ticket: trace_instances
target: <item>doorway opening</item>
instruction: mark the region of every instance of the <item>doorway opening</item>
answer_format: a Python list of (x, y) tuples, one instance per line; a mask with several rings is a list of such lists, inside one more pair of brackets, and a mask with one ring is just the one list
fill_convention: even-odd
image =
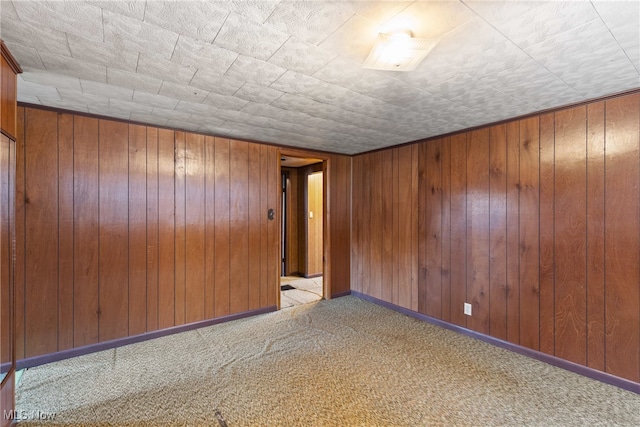
[(324, 297), (323, 285), (324, 251), (323, 235), (324, 231), (324, 165), (322, 159), (296, 157), (282, 155), (281, 160), (281, 250), (280, 305), (282, 309), (318, 301)]

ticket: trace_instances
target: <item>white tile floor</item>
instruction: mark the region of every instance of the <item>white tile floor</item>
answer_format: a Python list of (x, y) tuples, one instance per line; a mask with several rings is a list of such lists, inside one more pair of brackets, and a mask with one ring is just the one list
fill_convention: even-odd
[(281, 285), (290, 285), (296, 289), (281, 291), (281, 308), (283, 309), (303, 304), (314, 302), (322, 299), (323, 287), (323, 277), (310, 278), (308, 279), (302, 277), (286, 276), (281, 278)]

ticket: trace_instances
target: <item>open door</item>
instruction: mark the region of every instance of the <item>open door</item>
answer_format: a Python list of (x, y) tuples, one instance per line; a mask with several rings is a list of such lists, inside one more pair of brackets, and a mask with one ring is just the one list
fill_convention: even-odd
[(281, 259), (282, 263), (280, 285), (280, 307), (284, 308), (316, 301), (324, 297), (323, 271), (324, 267), (324, 176), (323, 172), (324, 164), (322, 159), (306, 157), (281, 156), (282, 211), (281, 238)]

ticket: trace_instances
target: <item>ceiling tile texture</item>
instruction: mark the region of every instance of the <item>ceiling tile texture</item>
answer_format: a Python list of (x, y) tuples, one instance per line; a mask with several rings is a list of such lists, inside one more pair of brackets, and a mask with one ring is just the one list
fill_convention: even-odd
[[(349, 154), (358, 153), (421, 139), (620, 92), (640, 88), (640, 1), (547, 1), (328, 1), (314, 0), (142, 1), (4, 1), (0, 2), (0, 35), (25, 71), (18, 79), (18, 101), (209, 134)], [(439, 42), (415, 72), (386, 72), (360, 68), (379, 32), (400, 27), (410, 29), (417, 38), (437, 38)]]

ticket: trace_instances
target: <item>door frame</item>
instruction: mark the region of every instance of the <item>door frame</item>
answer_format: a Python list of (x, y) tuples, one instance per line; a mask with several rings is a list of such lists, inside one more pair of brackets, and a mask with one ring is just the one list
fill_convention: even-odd
[[(323, 184), (323, 279), (323, 299), (331, 299), (331, 280), (330, 276), (331, 268), (331, 261), (330, 252), (331, 248), (330, 235), (330, 190), (331, 192), (329, 175), (331, 170), (331, 165), (330, 156), (325, 153), (308, 150), (283, 147), (279, 147), (277, 159), (278, 165), (278, 171), (281, 171), (281, 156), (304, 158), (313, 158), (322, 160)], [(280, 212), (282, 208), (282, 192), (279, 186), (278, 220), (279, 225), (278, 236), (282, 240), (282, 223), (281, 218), (284, 213)], [(281, 275), (279, 273), (277, 283), (277, 310), (281, 309), (280, 291), (281, 279)], [(277, 255), (279, 266), (282, 258), (282, 241), (279, 242)]]

